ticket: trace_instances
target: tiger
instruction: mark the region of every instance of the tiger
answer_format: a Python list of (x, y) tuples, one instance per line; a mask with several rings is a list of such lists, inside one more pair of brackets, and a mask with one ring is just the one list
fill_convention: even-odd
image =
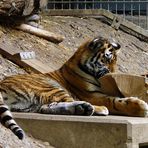
[(68, 60), (57, 70), (43, 74), (32, 73), (30, 74), (23, 74), (15, 75), (7, 77), (0, 82), (0, 92), (4, 103), (7, 104), (12, 112), (30, 112), (43, 114), (64, 115), (69, 115), (90, 116), (94, 115), (98, 116), (102, 115), (105, 116), (111, 114), (131, 116), (146, 117), (148, 114), (148, 104), (144, 101), (136, 97), (124, 97), (121, 93), (121, 96), (110, 96), (101, 92), (101, 85), (99, 81), (101, 77), (110, 73), (114, 73), (116, 68), (118, 51), (121, 49), (121, 45), (117, 42), (104, 37), (99, 36), (88, 40), (79, 47), (72, 57)]

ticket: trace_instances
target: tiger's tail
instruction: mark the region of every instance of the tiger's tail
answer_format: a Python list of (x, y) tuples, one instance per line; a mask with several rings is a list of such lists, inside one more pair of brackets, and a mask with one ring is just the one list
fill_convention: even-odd
[(9, 109), (8, 110), (8, 106), (4, 104), (0, 104), (0, 120), (1, 124), (12, 131), (18, 138), (22, 140), (23, 139), (25, 134), (24, 133), (24, 132), (17, 124), (13, 118), (11, 113)]

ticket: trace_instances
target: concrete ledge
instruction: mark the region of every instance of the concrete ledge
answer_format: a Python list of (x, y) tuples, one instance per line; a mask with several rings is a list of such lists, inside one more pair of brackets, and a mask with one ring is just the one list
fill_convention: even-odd
[(14, 113), (14, 116), (19, 124), (26, 132), (31, 133), (34, 137), (48, 142), (57, 148), (137, 148), (141, 148), (148, 147), (148, 118), (144, 118), (113, 116), (93, 116), (89, 117), (83, 116), (73, 116), (51, 115), (47, 115), (31, 113)]

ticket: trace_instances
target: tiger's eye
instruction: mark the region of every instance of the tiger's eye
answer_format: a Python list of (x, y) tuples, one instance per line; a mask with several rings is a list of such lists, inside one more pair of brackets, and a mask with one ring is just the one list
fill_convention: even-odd
[(108, 50), (111, 52), (113, 52), (115, 50), (112, 48)]

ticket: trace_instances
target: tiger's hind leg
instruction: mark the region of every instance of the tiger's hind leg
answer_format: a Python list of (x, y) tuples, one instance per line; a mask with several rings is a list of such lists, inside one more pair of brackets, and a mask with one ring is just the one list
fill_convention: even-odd
[(74, 101), (70, 102), (54, 102), (50, 104), (46, 104), (42, 105), (39, 112), (45, 114), (51, 114), (66, 115), (84, 115), (89, 116), (93, 114), (94, 113), (94, 109), (93, 105), (90, 104), (90, 103), (83, 101)]

